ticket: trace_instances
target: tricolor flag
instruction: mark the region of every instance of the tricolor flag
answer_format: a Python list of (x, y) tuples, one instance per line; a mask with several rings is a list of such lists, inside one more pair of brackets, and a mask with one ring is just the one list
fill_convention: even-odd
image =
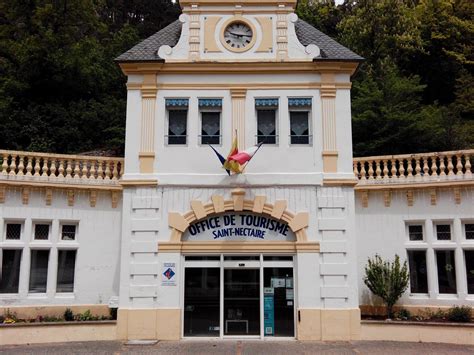
[(245, 167), (259, 149), (263, 143), (259, 143), (259, 144), (242, 151), (238, 152), (238, 145), (237, 136), (235, 136), (232, 146), (228, 155), (226, 159), (218, 152), (211, 146), (210, 146), (214, 151), (222, 164), (222, 166), (227, 172), (230, 176), (230, 171), (236, 174), (242, 173)]

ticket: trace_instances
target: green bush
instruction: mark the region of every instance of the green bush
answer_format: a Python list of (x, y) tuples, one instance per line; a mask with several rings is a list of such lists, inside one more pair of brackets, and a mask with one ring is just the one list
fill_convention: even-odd
[(408, 286), (409, 276), (407, 262), (405, 261), (401, 266), (399, 256), (395, 254), (395, 258), (394, 262), (384, 261), (377, 253), (373, 259), (368, 258), (368, 263), (365, 268), (365, 273), (364, 282), (371, 292), (382, 299), (386, 305), (387, 309), (387, 317), (390, 318), (393, 314), (393, 307), (406, 290)]
[(396, 318), (399, 319), (403, 320), (407, 320), (411, 319), (411, 314), (409, 310), (402, 308), (396, 314)]
[(74, 319), (74, 315), (71, 309), (69, 308), (67, 308), (64, 313), (64, 320), (67, 321), (73, 321)]
[(466, 323), (471, 321), (472, 308), (469, 306), (454, 306), (449, 309), (447, 317), (449, 321), (454, 322), (461, 322)]

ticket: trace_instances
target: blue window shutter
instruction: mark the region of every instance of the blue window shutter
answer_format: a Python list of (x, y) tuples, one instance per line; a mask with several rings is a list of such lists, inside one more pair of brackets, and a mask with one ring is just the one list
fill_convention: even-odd
[(204, 99), (199, 99), (199, 107), (207, 107), (218, 108), (222, 107), (222, 99), (210, 98), (202, 98)]
[(176, 98), (172, 99), (166, 99), (166, 107), (178, 107), (187, 108), (188, 106), (188, 99)]
[(288, 101), (288, 106), (291, 107), (311, 107), (312, 103), (312, 102), (311, 98), (289, 98)]
[(260, 99), (255, 99), (255, 106), (258, 108), (274, 107), (278, 107), (278, 99), (276, 98), (258, 98)]

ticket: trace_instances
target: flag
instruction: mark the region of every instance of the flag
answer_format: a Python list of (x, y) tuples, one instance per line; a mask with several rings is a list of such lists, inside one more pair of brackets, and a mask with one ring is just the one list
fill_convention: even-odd
[(255, 154), (263, 143), (259, 143), (259, 144), (246, 149), (246, 150), (241, 151), (234, 154), (228, 157), (227, 160), (232, 162), (236, 162), (240, 165), (243, 165), (249, 161)]
[[(214, 147), (209, 144), (209, 145), (213, 151), (214, 151), (222, 165), (224, 166), (224, 165), (226, 161), (226, 160)], [(227, 174), (230, 176), (230, 170), (226, 169)]]
[(223, 165), (223, 167), (227, 170), (229, 170), (235, 173), (241, 173), (241, 168), (239, 163), (230, 159), (232, 156), (238, 154), (238, 146), (237, 135), (235, 135), (232, 146), (226, 160)]

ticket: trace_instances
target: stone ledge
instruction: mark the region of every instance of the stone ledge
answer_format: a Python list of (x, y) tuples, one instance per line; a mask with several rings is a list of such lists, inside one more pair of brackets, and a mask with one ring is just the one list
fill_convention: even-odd
[(394, 320), (390, 321), (380, 320), (362, 320), (361, 323), (362, 324), (392, 325), (405, 325), (428, 326), (438, 326), (443, 327), (441, 326), (458, 327), (470, 327), (474, 328), (474, 322), (466, 323), (458, 322), (460, 323), (452, 322), (434, 322), (412, 321), (402, 321)]
[(9, 324), (0, 324), (0, 328), (21, 327), (27, 327), (42, 326), (40, 327), (49, 326), (66, 326), (99, 325), (97, 326), (104, 325), (109, 325), (111, 324), (116, 325), (117, 321), (115, 320), (99, 320), (97, 321), (72, 321), (50, 322), (20, 322)]

